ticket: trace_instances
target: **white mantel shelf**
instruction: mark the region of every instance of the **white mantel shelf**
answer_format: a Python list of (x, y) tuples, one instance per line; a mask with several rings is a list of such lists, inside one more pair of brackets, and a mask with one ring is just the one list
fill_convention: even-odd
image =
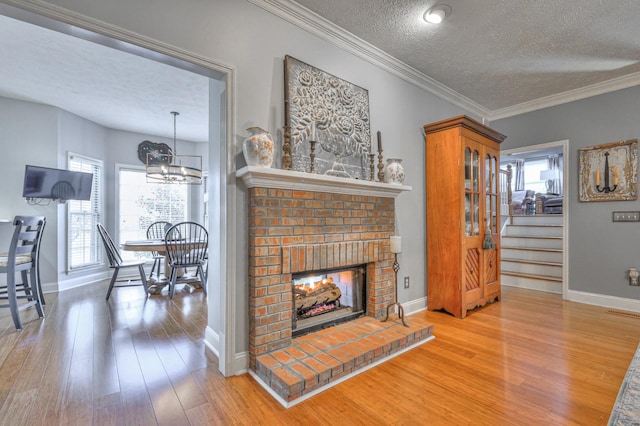
[(339, 194), (370, 196), (397, 197), (400, 193), (412, 190), (411, 186), (392, 184), (322, 175), (279, 169), (251, 166), (247, 166), (236, 171), (236, 177), (242, 179), (248, 188), (256, 187), (317, 192), (327, 192)]

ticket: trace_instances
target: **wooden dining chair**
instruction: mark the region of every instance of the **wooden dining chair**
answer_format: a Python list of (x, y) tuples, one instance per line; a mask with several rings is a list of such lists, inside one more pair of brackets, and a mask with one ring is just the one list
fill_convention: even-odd
[[(114, 270), (106, 296), (106, 300), (108, 300), (116, 282), (127, 282), (127, 284), (118, 285), (118, 287), (122, 287), (142, 285), (146, 293), (149, 294), (149, 290), (145, 273), (144, 268), (145, 261), (124, 262), (117, 247), (103, 225), (98, 223), (97, 228), (103, 242), (106, 253), (110, 264), (110, 268)], [(122, 280), (118, 281), (117, 279), (120, 269), (138, 267), (141, 284), (137, 283), (133, 283), (131, 279)]]
[(165, 238), (165, 247), (171, 271), (170, 275), (169, 292), (170, 298), (173, 298), (179, 270), (188, 267), (197, 267), (196, 276), (200, 275), (200, 279), (204, 293), (207, 294), (207, 288), (206, 275), (204, 269), (206, 261), (208, 246), (208, 231), (201, 225), (194, 222), (182, 222), (172, 226), (167, 232)]
[[(167, 232), (173, 225), (172, 223), (165, 221), (158, 221), (151, 224), (147, 229), (147, 238), (157, 240), (164, 240)], [(152, 252), (153, 258), (153, 262), (149, 277), (149, 279), (152, 279), (154, 275), (154, 271), (158, 270), (155, 272), (158, 278), (160, 277), (161, 273), (162, 260), (166, 257), (164, 254), (156, 251)]]
[[(44, 318), (44, 310), (42, 305), (41, 288), (39, 281), (38, 266), (39, 247), (46, 220), (44, 216), (16, 216), (13, 221), (15, 228), (8, 251), (5, 256), (0, 256), (0, 273), (6, 274), (6, 284), (0, 286), (0, 300), (5, 300), (9, 303), (0, 305), (1, 308), (9, 308), (16, 329), (23, 329), (19, 312), (34, 305), (40, 318)], [(16, 277), (19, 272), (21, 279), (21, 283), (16, 283)], [(21, 299), (26, 299), (28, 303), (22, 304), (17, 302)]]

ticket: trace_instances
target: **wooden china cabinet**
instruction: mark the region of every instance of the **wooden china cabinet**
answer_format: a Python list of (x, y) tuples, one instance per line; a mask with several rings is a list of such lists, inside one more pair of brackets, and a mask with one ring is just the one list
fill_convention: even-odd
[(459, 116), (423, 126), (426, 136), (427, 283), (427, 304), (429, 310), (444, 310), (460, 318), (464, 318), (468, 311), (493, 300), (500, 300), (500, 279), (499, 150), (505, 136), (490, 128), (466, 116)]

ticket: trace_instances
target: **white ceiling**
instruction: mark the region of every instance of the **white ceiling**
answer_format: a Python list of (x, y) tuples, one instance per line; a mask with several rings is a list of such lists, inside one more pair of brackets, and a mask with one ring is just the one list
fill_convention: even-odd
[[(296, 0), (248, 0), (253, 3), (347, 50), (352, 52), (445, 99), (489, 119), (494, 119), (640, 84), (640, 1), (636, 0), (480, 0)], [(0, 15), (0, 95), (54, 105), (107, 127), (172, 138), (173, 123), (170, 111), (180, 111), (177, 126), (178, 140), (208, 141), (208, 78), (204, 76)], [(441, 25), (428, 24), (422, 18), (425, 11), (437, 3), (448, 4), (452, 11)]]
[(171, 111), (179, 112), (176, 127), (177, 139), (198, 142), (208, 141), (208, 107), (209, 79), (201, 75), (55, 31), (0, 15), (0, 58), (4, 58), (0, 67), (0, 96), (25, 100), (55, 106), (107, 127), (158, 136), (173, 138), (173, 117)]
[[(342, 39), (335, 44), (350, 46), (363, 41), (370, 46), (366, 52), (360, 47), (351, 48), (356, 54), (386, 64), (390, 70), (459, 105), (470, 106), (472, 111), (491, 119), (515, 114), (640, 84), (640, 1), (632, 0), (331, 0), (248, 0), (304, 27), (325, 38)], [(451, 7), (451, 14), (439, 25), (429, 24), (423, 20), (424, 11), (437, 4), (445, 4)]]

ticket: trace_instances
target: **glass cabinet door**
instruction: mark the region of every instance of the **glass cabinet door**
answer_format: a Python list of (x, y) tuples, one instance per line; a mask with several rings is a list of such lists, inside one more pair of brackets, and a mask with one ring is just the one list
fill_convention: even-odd
[(499, 174), (497, 158), (489, 153), (485, 158), (485, 187), (486, 192), (485, 209), (486, 213), (485, 220), (487, 221), (492, 234), (498, 234), (498, 216), (497, 212), (498, 194), (498, 184)]
[(465, 236), (476, 236), (480, 234), (480, 193), (479, 189), (480, 181), (480, 156), (478, 151), (467, 147), (465, 150), (464, 162), (465, 178)]

